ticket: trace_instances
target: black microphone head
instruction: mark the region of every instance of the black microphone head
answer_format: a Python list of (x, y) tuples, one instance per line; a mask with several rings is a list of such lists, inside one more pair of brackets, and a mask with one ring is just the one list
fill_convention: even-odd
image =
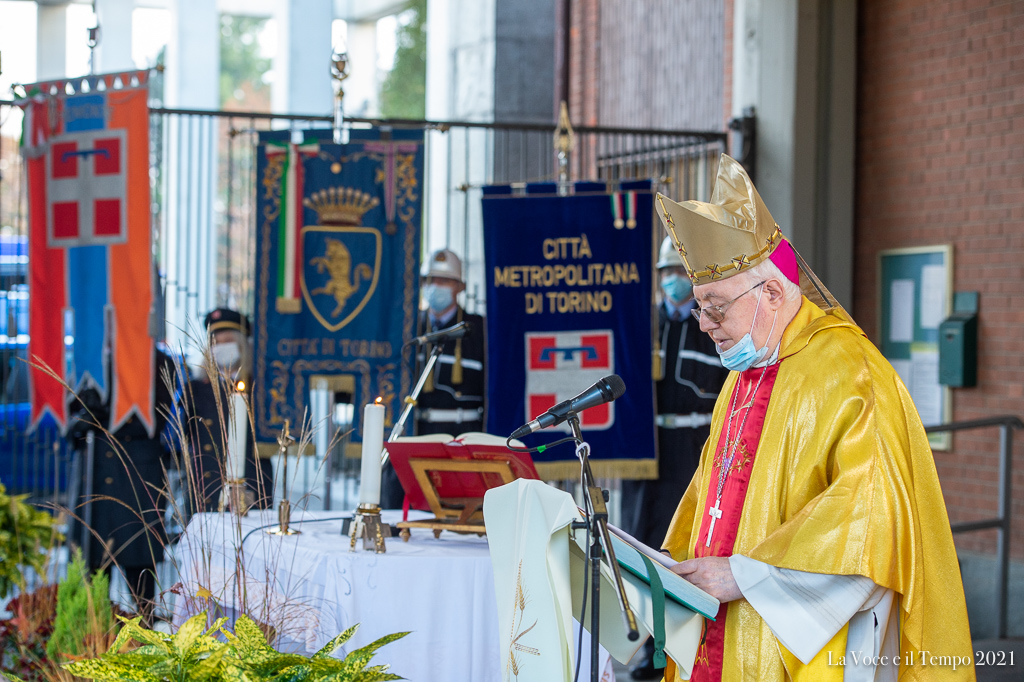
[(602, 385), (601, 390), (603, 394), (610, 393), (609, 401), (613, 401), (618, 399), (625, 393), (626, 389), (624, 382), (619, 376), (614, 374), (604, 377), (601, 381)]

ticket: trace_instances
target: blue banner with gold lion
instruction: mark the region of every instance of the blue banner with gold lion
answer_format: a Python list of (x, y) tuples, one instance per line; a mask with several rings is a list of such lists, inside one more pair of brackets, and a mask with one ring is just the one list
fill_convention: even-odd
[(257, 442), (274, 445), (287, 420), (291, 433), (298, 433), (307, 417), (311, 388), (318, 385), (343, 396), (354, 406), (352, 441), (362, 441), (362, 406), (379, 398), (387, 409), (386, 428), (395, 422), (412, 387), (410, 363), (403, 357), (402, 344), (414, 334), (417, 313), (424, 137), (420, 131), (386, 131), (375, 129), (351, 131), (348, 145), (332, 144), (330, 130), (306, 131), (304, 140), (293, 141), (289, 130), (261, 133), (257, 154), (257, 206), (254, 399)]

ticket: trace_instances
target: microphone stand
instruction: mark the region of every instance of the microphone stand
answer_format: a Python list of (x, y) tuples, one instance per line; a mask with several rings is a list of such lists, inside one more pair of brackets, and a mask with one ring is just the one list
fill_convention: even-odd
[[(444, 343), (443, 338), (440, 343), (435, 343), (422, 371), (411, 393), (405, 400), (405, 405), (386, 442), (393, 442), (400, 436), (404, 429), (405, 424), (412, 410), (415, 406), (422, 389), (433, 370), (438, 358), (442, 354)], [(382, 451), (381, 462), (382, 466), (388, 462), (389, 454), (386, 449)]]
[(629, 607), (619, 566), (615, 557), (608, 530), (608, 514), (603, 490), (598, 487), (589, 463), (590, 446), (582, 438), (579, 416), (575, 413), (570, 413), (567, 420), (577, 445), (576, 453), (581, 463), (581, 480), (588, 519), (577, 527), (590, 528), (591, 540), (588, 557), (591, 569), (589, 594), (583, 597), (589, 600), (591, 612), (591, 634), (590, 669), (592, 682), (599, 682), (598, 660), (599, 656), (599, 606), (602, 551), (606, 555), (613, 575), (616, 593), (629, 640), (634, 641), (640, 638), (635, 618)]

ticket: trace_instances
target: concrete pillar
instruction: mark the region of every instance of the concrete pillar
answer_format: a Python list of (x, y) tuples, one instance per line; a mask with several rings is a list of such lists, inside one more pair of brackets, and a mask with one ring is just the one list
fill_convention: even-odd
[[(166, 215), (160, 236), (160, 271), (167, 285), (165, 307), (167, 342), (174, 348), (184, 347), (191, 362), (201, 362), (199, 351), (192, 345), (203, 341), (202, 317), (215, 306), (216, 259), (205, 254), (216, 254), (217, 237), (213, 212), (216, 183), (216, 158), (217, 120), (203, 116), (166, 116), (163, 129), (165, 157), (164, 188)], [(172, 31), (167, 50), (167, 67), (165, 73), (165, 105), (172, 108), (219, 109), (219, 15), (216, 4), (207, 0), (173, 0), (171, 6)]]
[(132, 14), (135, 4), (134, 0), (95, 0), (95, 10), (98, 24), (100, 28), (100, 36), (98, 45), (95, 51), (95, 73), (130, 70), (136, 68), (132, 59)]
[(733, 96), (733, 115), (739, 115), (747, 106), (755, 107), (757, 118), (757, 171), (756, 184), (770, 211), (798, 250), (844, 306), (852, 303), (853, 214), (856, 72), (856, 0), (735, 0)]
[[(496, 111), (495, 74), (497, 39), (496, 21), (498, 0), (432, 0), (428, 2), (427, 93), (427, 117), (433, 119), (479, 121), (494, 121)], [(427, 196), (428, 222), (426, 226), (426, 242), (430, 249), (446, 246), (459, 254), (463, 261), (467, 287), (464, 302), (472, 312), (484, 312), (475, 298), (484, 296), (482, 229), (479, 186), (493, 181), (493, 136), (480, 129), (453, 128), (446, 133), (430, 133), (428, 148), (428, 176), (431, 180)]]
[(332, 111), (333, 92), (330, 78), (332, 4), (323, 0), (278, 0), (274, 15), (277, 22), (279, 39), (277, 56), (274, 61), (274, 79), (272, 87), (272, 110), (279, 113), (328, 114)]
[(37, 40), (36, 44), (37, 60), (37, 80), (47, 80), (60, 78), (66, 75), (66, 21), (67, 5), (45, 5), (39, 4), (37, 8)]
[(172, 26), (171, 37), (167, 50), (167, 68), (165, 74), (165, 99), (168, 107), (215, 109), (220, 106), (219, 89), (219, 15), (216, 4), (207, 0), (172, 0), (171, 15)]
[(344, 103), (347, 116), (370, 117), (380, 115), (380, 103), (379, 99), (380, 85), (377, 66), (378, 51), (377, 46), (377, 21), (348, 22), (347, 50), (351, 61), (351, 75), (345, 82), (345, 96)]

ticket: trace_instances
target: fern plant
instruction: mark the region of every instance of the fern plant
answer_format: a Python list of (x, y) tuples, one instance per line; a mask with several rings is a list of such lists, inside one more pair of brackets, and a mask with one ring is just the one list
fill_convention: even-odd
[[(368, 666), (377, 649), (409, 633), (398, 633), (386, 636), (350, 653), (341, 661), (330, 655), (353, 636), (358, 626), (354, 626), (335, 638), (311, 657), (278, 652), (270, 646), (257, 624), (245, 615), (239, 617), (233, 633), (223, 628), (227, 618), (220, 618), (208, 629), (206, 612), (188, 619), (172, 636), (143, 628), (138, 617), (131, 620), (119, 617), (124, 624), (108, 652), (97, 658), (70, 663), (64, 666), (65, 670), (80, 678), (96, 680), (121, 680), (135, 682), (219, 682), (223, 681), (254, 682), (260, 681), (275, 682), (373, 682), (404, 679), (388, 672), (389, 665)], [(133, 641), (142, 646), (131, 650), (124, 650)], [(226, 641), (217, 640), (216, 633), (223, 635)]]
[(26, 584), (23, 566), (31, 567), (37, 574), (44, 575), (47, 561), (47, 548), (62, 537), (54, 530), (54, 520), (51, 515), (25, 503), (26, 495), (11, 496), (6, 493), (6, 488), (0, 483), (0, 599), (6, 596), (16, 587), (24, 591)]

